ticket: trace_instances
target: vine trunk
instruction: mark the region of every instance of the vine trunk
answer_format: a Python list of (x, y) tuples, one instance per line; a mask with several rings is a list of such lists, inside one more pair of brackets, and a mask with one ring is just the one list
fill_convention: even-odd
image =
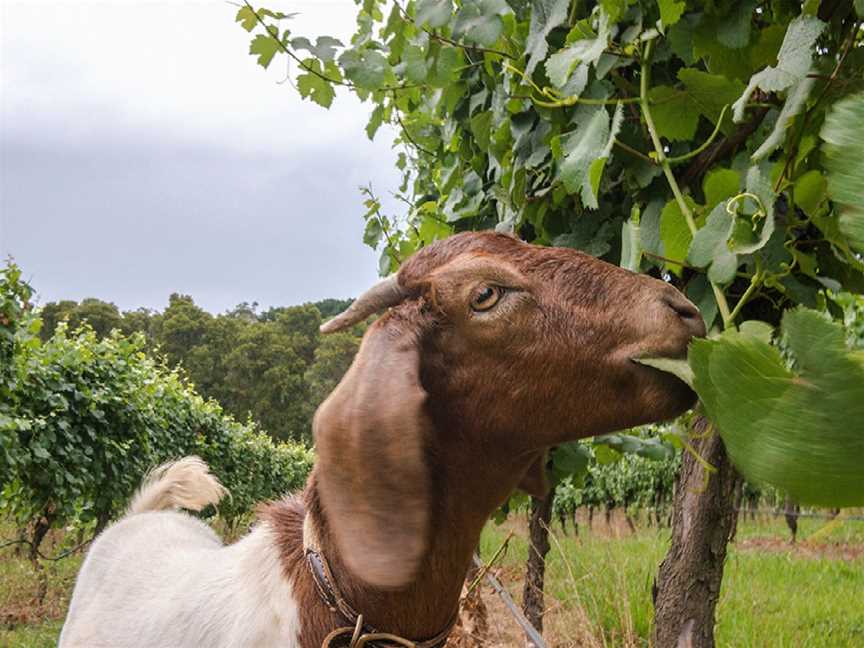
[[(550, 492), (545, 498), (531, 497), (531, 508), (529, 524), (529, 547), (526, 572), (523, 593), (523, 612), (528, 621), (542, 634), (543, 628), (545, 561), (546, 556), (550, 548), (549, 535), (549, 528), (552, 515), (554, 492)], [(536, 648), (534, 643), (530, 638), (526, 638), (526, 648)]]
[[(729, 461), (721, 438), (716, 434), (707, 434), (693, 441), (693, 448), (703, 459), (717, 469), (706, 482), (705, 469), (691, 452), (684, 452), (674, 497), (671, 546), (659, 569), (654, 588), (655, 615), (652, 645), (658, 648), (711, 648), (715, 646), (714, 633), (715, 611), (720, 592), (727, 546), (735, 527), (735, 492), (739, 476)], [(704, 420), (697, 428), (705, 427)]]

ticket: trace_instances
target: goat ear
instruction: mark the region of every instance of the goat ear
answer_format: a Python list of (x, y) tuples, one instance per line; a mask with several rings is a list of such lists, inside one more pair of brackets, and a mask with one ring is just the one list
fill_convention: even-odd
[(313, 425), (318, 456), (317, 475), (320, 499), (340, 557), (350, 571), (370, 585), (386, 588), (397, 588), (407, 585), (418, 568), (427, 544), (429, 497), (429, 476), (424, 454), (431, 423), (425, 411), (427, 395), (420, 382), (420, 355), (418, 334), (387, 323), (385, 317), (370, 328), (351, 367), (335, 390), (317, 411)]
[(545, 498), (550, 489), (550, 485), (547, 472), (548, 454), (548, 450), (543, 450), (535, 460), (531, 464), (523, 476), (517, 487), (532, 496), (539, 498)]

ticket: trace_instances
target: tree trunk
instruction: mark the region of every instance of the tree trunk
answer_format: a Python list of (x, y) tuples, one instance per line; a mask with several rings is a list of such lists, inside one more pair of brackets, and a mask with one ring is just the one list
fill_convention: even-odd
[(93, 538), (101, 534), (111, 520), (110, 513), (102, 513), (98, 514), (97, 519), (97, 523), (94, 532)]
[[(523, 612), (528, 621), (542, 634), (543, 629), (545, 558), (550, 548), (549, 537), (549, 526), (552, 514), (552, 506), (555, 492), (551, 492), (543, 499), (531, 497), (531, 512), (529, 524), (529, 547), (526, 574), (523, 592)], [(535, 648), (535, 644), (530, 638), (526, 637), (526, 648)]]
[(29, 558), (35, 573), (37, 584), (37, 588), (35, 598), (35, 605), (41, 607), (44, 601), (48, 589), (47, 575), (39, 559), (40, 555), (39, 549), (44, 539), (50, 530), (54, 519), (53, 507), (50, 507), (47, 513), (38, 517), (34, 525), (30, 543)]
[[(693, 447), (702, 458), (717, 469), (705, 486), (703, 466), (689, 453), (684, 453), (673, 500), (672, 539), (671, 546), (659, 569), (654, 588), (655, 608), (653, 642), (654, 648), (713, 648), (715, 644), (713, 635), (715, 608), (719, 597), (727, 546), (735, 518), (734, 493), (738, 476), (728, 459), (721, 438), (716, 433), (693, 441)], [(696, 425), (697, 434), (703, 431), (705, 423)]]
[(791, 533), (790, 544), (795, 544), (796, 540), (798, 526), (797, 521), (798, 515), (800, 511), (800, 508), (788, 495), (785, 500), (784, 509), (784, 516), (788, 527)]
[(38, 517), (34, 524), (30, 542), (29, 558), (32, 563), (37, 564), (40, 556), (39, 549), (44, 539), (51, 527), (53, 520), (53, 516), (49, 514)]
[(628, 514), (626, 508), (624, 514), (625, 516), (625, 520), (631, 534), (636, 534), (636, 528), (634, 524), (633, 520), (629, 514)]

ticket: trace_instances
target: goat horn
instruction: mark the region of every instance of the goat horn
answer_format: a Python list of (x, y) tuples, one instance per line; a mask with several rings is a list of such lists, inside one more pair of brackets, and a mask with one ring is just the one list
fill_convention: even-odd
[(325, 334), (342, 330), (365, 319), (373, 314), (400, 303), (407, 297), (408, 292), (398, 284), (397, 275), (394, 274), (378, 282), (359, 297), (342, 313), (321, 325), (320, 331)]

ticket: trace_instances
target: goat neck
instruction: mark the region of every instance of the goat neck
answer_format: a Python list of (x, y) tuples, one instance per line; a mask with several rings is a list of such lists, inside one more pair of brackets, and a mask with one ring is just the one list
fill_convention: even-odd
[[(294, 498), (266, 505), (261, 512), (262, 521), (273, 527), (279, 542), (283, 571), (297, 594), (300, 612), (301, 644), (304, 648), (317, 648), (330, 631), (345, 624), (345, 620), (327, 608), (321, 599), (303, 556), (303, 516), (311, 516), (316, 532), (320, 552), (328, 562), (333, 578), (346, 601), (371, 625), (380, 630), (414, 640), (421, 640), (437, 635), (451, 621), (458, 606), (464, 580), (483, 527), (490, 514), (507, 496), (531, 462), (531, 457), (522, 457), (513, 461), (479, 462), (468, 459), (482, 456), (480, 448), (473, 452), (447, 452), (447, 448), (456, 449), (454, 444), (443, 443), (432, 456), (435, 490), (429, 528), (428, 548), (412, 581), (403, 588), (393, 589), (372, 586), (353, 574), (342, 557), (332, 536), (331, 525), (321, 505), (315, 471), (311, 476), (301, 500)], [(375, 479), (374, 471), (370, 471), (369, 479)]]

